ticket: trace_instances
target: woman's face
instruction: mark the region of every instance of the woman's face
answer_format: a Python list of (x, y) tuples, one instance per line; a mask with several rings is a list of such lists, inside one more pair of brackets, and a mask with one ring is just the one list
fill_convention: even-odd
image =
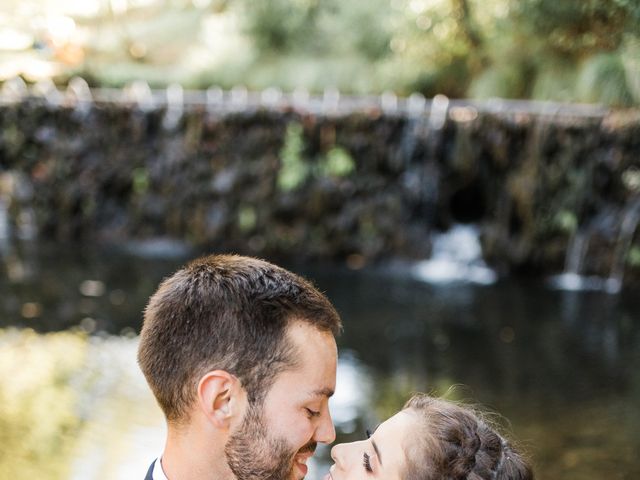
[(335, 463), (323, 480), (371, 480), (375, 479), (400, 480), (405, 464), (404, 446), (408, 444), (415, 419), (409, 411), (401, 411), (380, 425), (369, 439), (357, 442), (335, 445), (331, 451), (331, 456)]

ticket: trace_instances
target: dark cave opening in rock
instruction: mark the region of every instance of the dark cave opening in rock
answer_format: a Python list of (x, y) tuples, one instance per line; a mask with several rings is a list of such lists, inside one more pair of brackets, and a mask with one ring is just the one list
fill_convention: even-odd
[(486, 209), (486, 204), (483, 191), (479, 182), (474, 182), (459, 189), (450, 197), (449, 204), (450, 214), (453, 221), (457, 223), (476, 223), (480, 221), (484, 218)]

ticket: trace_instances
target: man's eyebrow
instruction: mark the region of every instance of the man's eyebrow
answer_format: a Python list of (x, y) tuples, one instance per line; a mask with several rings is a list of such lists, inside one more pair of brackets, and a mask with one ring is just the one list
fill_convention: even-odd
[(373, 439), (371, 438), (370, 440), (371, 442), (378, 459), (380, 465), (383, 465), (382, 462), (379, 449), (378, 449), (377, 445)]
[(329, 388), (322, 388), (312, 392), (312, 396), (323, 396), (329, 398), (333, 396), (334, 392), (335, 391)]

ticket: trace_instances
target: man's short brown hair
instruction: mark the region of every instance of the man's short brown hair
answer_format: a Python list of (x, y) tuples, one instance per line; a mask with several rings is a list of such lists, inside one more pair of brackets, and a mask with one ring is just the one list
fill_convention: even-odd
[(217, 369), (225, 370), (239, 378), (252, 404), (262, 399), (277, 375), (295, 364), (296, 355), (286, 338), (287, 326), (293, 319), (309, 323), (319, 330), (337, 335), (341, 328), (339, 315), (326, 297), (310, 283), (297, 275), (263, 260), (233, 255), (213, 255), (197, 259), (162, 282), (146, 307), (138, 354), (138, 362), (156, 398), (169, 422), (180, 422), (188, 418), (188, 410), (194, 400), (198, 381), (206, 372)]

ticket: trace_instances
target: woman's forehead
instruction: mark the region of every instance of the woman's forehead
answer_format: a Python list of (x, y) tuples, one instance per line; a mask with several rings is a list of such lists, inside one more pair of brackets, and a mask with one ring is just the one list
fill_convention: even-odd
[(415, 418), (409, 413), (405, 411), (401, 411), (384, 422), (378, 427), (372, 436), (372, 441), (375, 442), (377, 452), (380, 461), (386, 471), (395, 470), (399, 471), (404, 466), (405, 460), (405, 448), (407, 444), (411, 442), (411, 432), (415, 430), (411, 427), (415, 422)]
[(406, 410), (402, 410), (391, 417), (381, 424), (380, 424), (375, 433), (381, 435), (403, 435), (407, 433), (416, 420), (412, 414)]

